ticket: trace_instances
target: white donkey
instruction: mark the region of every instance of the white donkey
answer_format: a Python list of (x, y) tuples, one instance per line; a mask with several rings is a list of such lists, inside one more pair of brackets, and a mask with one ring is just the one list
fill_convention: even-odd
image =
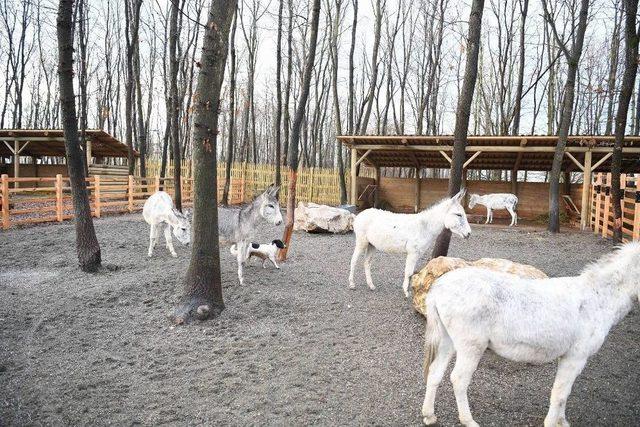
[(151, 226), (150, 233), (150, 242), (148, 250), (148, 256), (151, 257), (160, 234), (164, 230), (166, 245), (173, 257), (177, 257), (172, 241), (171, 232), (173, 231), (174, 236), (183, 244), (189, 244), (191, 235), (189, 218), (176, 209), (172, 199), (170, 195), (163, 191), (157, 191), (145, 201), (143, 209), (143, 216), (146, 222)]
[(417, 261), (433, 244), (438, 236), (445, 228), (464, 238), (469, 238), (471, 231), (464, 209), (460, 203), (465, 193), (464, 189), (453, 197), (444, 200), (426, 210), (416, 214), (400, 214), (377, 209), (367, 209), (356, 216), (353, 225), (356, 243), (350, 266), (349, 287), (355, 289), (354, 274), (355, 266), (361, 254), (365, 252), (364, 266), (367, 283), (370, 289), (375, 289), (371, 276), (371, 258), (376, 249), (383, 252), (407, 254), (404, 276), (403, 289), (405, 296), (409, 296), (409, 280), (414, 271)]
[(455, 353), (456, 359), (451, 378), (457, 403), (460, 422), (467, 426), (477, 426), (471, 415), (467, 395), (467, 388), (485, 350), (489, 348), (502, 357), (515, 361), (539, 364), (558, 361), (558, 367), (550, 398), (550, 407), (544, 422), (544, 427), (568, 426), (565, 413), (566, 404), (574, 381), (584, 368), (588, 358), (599, 350), (611, 328), (627, 314), (640, 296), (640, 242), (627, 244), (584, 269), (579, 276), (544, 279), (525, 279), (514, 275), (474, 267), (457, 269), (442, 276), (433, 284), (426, 297), (425, 373), (426, 391), (422, 411), (424, 424), (435, 424), (434, 404), (436, 392), (450, 360)]
[(519, 199), (514, 194), (508, 193), (495, 193), (493, 194), (482, 195), (472, 194), (470, 197), (469, 204), (469, 208), (473, 209), (476, 204), (484, 205), (487, 210), (487, 219), (484, 224), (493, 222), (493, 216), (492, 209), (505, 209), (510, 213), (512, 220), (509, 226), (517, 225), (517, 218), (516, 207)]

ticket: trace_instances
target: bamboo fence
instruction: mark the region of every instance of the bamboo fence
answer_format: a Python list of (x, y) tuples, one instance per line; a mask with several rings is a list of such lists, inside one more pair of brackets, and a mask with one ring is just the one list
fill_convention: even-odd
[[(599, 173), (594, 175), (594, 180), (591, 190), (591, 225), (594, 233), (606, 238), (613, 236), (614, 221), (613, 216), (613, 207), (611, 201), (611, 188), (612, 178), (610, 173)], [(640, 240), (640, 176), (636, 175), (629, 175), (621, 174), (620, 181), (620, 186), (623, 196), (621, 201), (622, 213), (622, 234), (624, 242), (635, 240)]]

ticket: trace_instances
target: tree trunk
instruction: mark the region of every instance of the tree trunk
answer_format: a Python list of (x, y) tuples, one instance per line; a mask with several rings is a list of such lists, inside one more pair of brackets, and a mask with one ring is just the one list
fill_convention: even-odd
[(228, 46), (229, 29), (236, 5), (235, 0), (212, 0), (203, 45), (194, 106), (193, 149), (195, 167), (194, 172), (194, 198), (193, 243), (192, 253), (184, 284), (184, 295), (173, 316), (173, 322), (180, 324), (195, 316), (200, 319), (205, 319), (219, 314), (224, 308), (221, 285), (217, 205), (217, 154), (218, 114), (220, 103), (220, 93), (224, 75)]
[[(133, 69), (136, 94), (136, 111), (138, 143), (140, 158), (140, 176), (146, 177), (147, 138), (142, 105), (142, 95), (140, 69), (140, 49), (139, 36), (140, 14), (140, 9), (142, 5), (142, 0), (135, 0), (133, 6), (132, 13), (132, 34), (133, 62)], [(153, 96), (150, 92), (149, 97)]]
[[(467, 137), (471, 108), (477, 75), (480, 40), (484, 0), (473, 0), (469, 20), (469, 24), (466, 61), (463, 84), (456, 111), (456, 121), (454, 131), (454, 143), (448, 190), (449, 197), (453, 196), (460, 190), (463, 174), (463, 166), (465, 159), (465, 150), (467, 143)], [(451, 236), (451, 232), (445, 229), (438, 237), (431, 257), (447, 256)]]
[(314, 0), (313, 4), (312, 17), (310, 24), (310, 34), (309, 49), (305, 65), (301, 90), (294, 118), (291, 134), (291, 140), (289, 144), (289, 183), (288, 190), (286, 224), (283, 239), (286, 246), (285, 249), (280, 250), (280, 260), (286, 259), (287, 252), (290, 245), (291, 235), (293, 231), (294, 217), (294, 213), (296, 201), (296, 188), (298, 164), (298, 150), (300, 138), (300, 133), (305, 113), (306, 104), (308, 99), (317, 43), (320, 8), (320, 0)]
[[(336, 8), (335, 15), (332, 20), (330, 49), (332, 64), (332, 89), (336, 131), (337, 135), (342, 135), (342, 129), (340, 107), (338, 92), (338, 38), (340, 23), (340, 16), (342, 5), (341, 0), (335, 0)], [(336, 140), (336, 152), (339, 176), (340, 194), (340, 204), (347, 204), (347, 195), (342, 148), (342, 144)]]
[(57, 21), (58, 57), (58, 65), (60, 100), (60, 107), (62, 115), (68, 171), (70, 179), (75, 218), (76, 238), (76, 249), (81, 270), (88, 272), (95, 272), (101, 267), (101, 254), (92, 219), (84, 172), (83, 152), (80, 147), (78, 135), (78, 124), (76, 114), (73, 80), (73, 0), (60, 0)]
[(282, 156), (282, 165), (285, 166), (288, 164), (288, 158), (290, 131), (290, 111), (289, 107), (290, 93), (292, 86), (293, 47), (293, 7), (292, 0), (288, 0), (288, 27), (287, 50), (288, 59), (287, 66), (287, 83), (285, 91), (284, 114), (284, 144)]
[(229, 193), (231, 181), (231, 170), (234, 156), (235, 114), (235, 100), (236, 78), (236, 58), (235, 37), (237, 25), (237, 9), (234, 13), (233, 23), (229, 40), (230, 46), (230, 83), (229, 87), (230, 91), (228, 128), (227, 143), (227, 154), (226, 161), (225, 180), (221, 204), (228, 205), (229, 201)]
[(553, 233), (558, 233), (560, 230), (560, 208), (559, 204), (560, 190), (560, 181), (561, 169), (566, 145), (572, 118), (572, 114), (577, 70), (582, 52), (584, 37), (587, 24), (589, 0), (581, 0), (581, 7), (579, 17), (579, 21), (575, 40), (571, 48), (571, 52), (568, 51), (559, 38), (553, 21), (547, 10), (546, 4), (546, 0), (542, 0), (546, 18), (552, 28), (556, 41), (565, 54), (568, 64), (562, 107), (560, 125), (558, 131), (558, 140), (555, 151), (552, 168), (549, 178), (550, 185), (549, 202), (549, 219), (548, 230)]
[(177, 84), (179, 59), (177, 53), (178, 38), (179, 36), (178, 28), (179, 0), (171, 0), (170, 30), (169, 37), (169, 61), (171, 111), (170, 130), (170, 136), (174, 169), (174, 201), (177, 209), (182, 211), (181, 178), (181, 155), (179, 133), (179, 117), (180, 103)]
[(636, 16), (638, 5), (638, 0), (625, 0), (625, 66), (621, 88), (619, 97), (615, 123), (615, 140), (612, 158), (611, 175), (612, 173), (612, 201), (614, 213), (614, 241), (618, 243), (622, 242), (622, 218), (621, 199), (623, 199), (623, 195), (620, 190), (620, 178), (622, 155), (622, 149), (626, 127), (628, 110), (632, 95), (638, 66), (637, 62), (639, 37), (636, 28)]
[(608, 81), (607, 85), (608, 101), (606, 126), (605, 131), (605, 135), (611, 135), (612, 130), (614, 97), (616, 76), (618, 71), (618, 66), (620, 43), (620, 29), (622, 14), (616, 6), (614, 21), (613, 33), (611, 39), (611, 46), (609, 58), (610, 64)]
[(134, 98), (133, 89), (134, 82), (133, 69), (133, 49), (131, 29), (131, 25), (132, 13), (130, 0), (125, 0), (125, 33), (126, 55), (126, 71), (125, 94), (125, 138), (128, 149), (128, 174), (133, 176), (135, 169), (135, 162), (133, 134), (133, 102)]
[(275, 130), (275, 146), (276, 150), (275, 157), (275, 180), (276, 186), (281, 186), (281, 142), (282, 108), (282, 96), (281, 91), (282, 84), (281, 80), (282, 68), (282, 30), (283, 12), (284, 0), (279, 0), (278, 25), (277, 38), (276, 61), (276, 103), (275, 122), (274, 126)]
[(353, 8), (353, 19), (351, 35), (351, 43), (349, 55), (349, 69), (348, 92), (348, 115), (347, 120), (348, 134), (353, 136), (355, 123), (354, 122), (355, 95), (354, 90), (354, 59), (356, 40), (358, 5), (358, 0), (352, 0)]
[(519, 133), (521, 110), (524, 74), (525, 66), (525, 27), (528, 10), (529, 0), (521, 0), (520, 6), (521, 8), (521, 23), (519, 45), (520, 50), (519, 53), (519, 64), (518, 75), (515, 98), (515, 103), (513, 113), (513, 120), (512, 135), (518, 135)]

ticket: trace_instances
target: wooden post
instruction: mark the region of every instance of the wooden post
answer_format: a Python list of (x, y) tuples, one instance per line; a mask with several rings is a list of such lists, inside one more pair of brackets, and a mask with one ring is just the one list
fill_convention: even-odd
[(58, 223), (63, 221), (63, 180), (61, 174), (57, 174), (56, 177), (55, 189), (56, 193), (56, 215)]
[(596, 176), (593, 188), (592, 189), (592, 205), (596, 205), (592, 209), (594, 210), (593, 221), (592, 226), (593, 224), (593, 230), (595, 234), (598, 234), (600, 229), (600, 224), (601, 202), (601, 197), (602, 193), (597, 193), (595, 189), (596, 186), (601, 186), (602, 182), (602, 174), (600, 173), (596, 175)]
[(381, 180), (380, 167), (376, 166), (374, 170), (375, 182), (376, 185), (374, 193), (374, 206), (372, 207), (377, 208), (379, 205), (379, 196), (381, 185)]
[(415, 171), (415, 197), (414, 212), (418, 212), (420, 208), (420, 168), (416, 166)]
[(601, 234), (604, 238), (608, 237), (607, 233), (609, 228), (609, 218), (611, 202), (611, 194), (610, 190), (611, 184), (611, 174), (607, 172), (606, 176), (606, 180), (607, 184), (606, 185), (609, 189), (609, 195), (607, 195), (605, 191), (604, 198), (604, 208), (602, 216), (603, 220), (602, 226), (602, 230)]
[(129, 175), (128, 178), (128, 190), (127, 188), (128, 196), (128, 208), (129, 212), (133, 212), (133, 197), (134, 183), (134, 179), (133, 175)]
[(161, 177), (157, 176), (155, 178), (155, 192), (160, 191), (160, 178)]
[(87, 168), (89, 168), (92, 163), (92, 144), (91, 140), (87, 140), (86, 143), (86, 150), (87, 148), (86, 155), (86, 160)]
[[(635, 207), (633, 223), (633, 229), (632, 240), (636, 241), (640, 240), (640, 203), (635, 203)], [(640, 190), (637, 186), (635, 191), (640, 191)]]
[(517, 196), (518, 192), (518, 182), (517, 180), (518, 170), (513, 169), (511, 172), (511, 193)]
[(100, 181), (100, 177), (101, 176), (98, 175), (94, 176), (94, 184), (95, 190), (94, 188), (95, 208), (95, 216), (98, 218), (102, 217), (101, 216), (101, 196)]
[(8, 175), (3, 173), (1, 177), (2, 193), (2, 223), (3, 229), (8, 229), (10, 225), (9, 208), (10, 204), (9, 203), (9, 188)]
[[(20, 158), (20, 150), (19, 141), (15, 140), (14, 143), (14, 178), (19, 178), (20, 174), (19, 175), (20, 162), (19, 164)], [(20, 184), (17, 180), (14, 183), (14, 188), (19, 188)]]
[(350, 172), (351, 174), (350, 193), (349, 197), (351, 205), (357, 205), (357, 197), (358, 199), (357, 190), (357, 151), (355, 148), (351, 148), (351, 168)]
[[(581, 203), (581, 230), (585, 230), (589, 225), (589, 219), (588, 217), (590, 213), (589, 204), (589, 192), (591, 184), (591, 175), (592, 155), (591, 151), (586, 151), (585, 154), (584, 166), (582, 196)], [(605, 217), (605, 221), (608, 221), (608, 217)]]

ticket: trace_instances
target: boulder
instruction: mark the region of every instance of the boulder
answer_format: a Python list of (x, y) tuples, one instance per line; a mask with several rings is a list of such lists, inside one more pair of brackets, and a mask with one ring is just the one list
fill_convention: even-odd
[(491, 258), (482, 258), (476, 261), (467, 261), (460, 258), (450, 257), (439, 257), (429, 261), (420, 271), (412, 276), (411, 284), (413, 291), (413, 303), (414, 309), (424, 316), (426, 315), (425, 298), (430, 287), (434, 281), (442, 275), (454, 269), (471, 266), (485, 268), (496, 271), (511, 273), (524, 278), (539, 279), (548, 277), (544, 272), (532, 266), (513, 262), (505, 259)]
[(295, 215), (294, 230), (301, 230), (312, 233), (328, 232), (331, 233), (346, 233), (352, 231), (355, 215), (347, 210), (331, 206), (300, 202), (295, 210)]

